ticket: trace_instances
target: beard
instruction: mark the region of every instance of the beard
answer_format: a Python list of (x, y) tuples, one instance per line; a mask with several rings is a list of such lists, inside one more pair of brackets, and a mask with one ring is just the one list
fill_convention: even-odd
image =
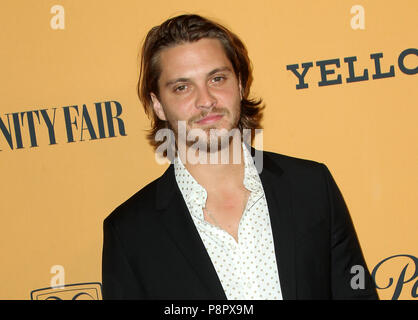
[[(206, 110), (185, 121), (175, 121), (178, 123), (167, 122), (167, 126), (174, 134), (175, 149), (178, 156), (181, 156), (182, 160), (186, 160), (186, 154), (189, 162), (210, 163), (219, 163), (220, 158), (229, 160), (229, 147), (233, 146), (235, 152), (241, 148), (241, 135), (238, 127), (240, 120), (240, 108), (231, 112), (231, 111), (225, 108), (218, 107), (214, 107), (208, 111)], [(223, 116), (218, 122), (207, 125), (201, 125), (197, 122), (211, 114), (221, 115)], [(219, 128), (221, 120), (224, 124), (225, 120), (228, 122)], [(196, 161), (190, 161), (192, 157)]]
[[(238, 129), (240, 118), (240, 110), (232, 112), (226, 108), (214, 107), (208, 111), (204, 111), (192, 117), (186, 121), (177, 121), (177, 128), (174, 128), (171, 123), (168, 123), (169, 128), (175, 132), (177, 148), (180, 143), (184, 143), (187, 148), (197, 148), (201, 150), (204, 149), (210, 151), (219, 151), (228, 145)], [(225, 119), (223, 118), (230, 119), (224, 128), (218, 128), (219, 124), (217, 123), (206, 125), (199, 125), (198, 122), (210, 114), (223, 115), (221, 121)]]

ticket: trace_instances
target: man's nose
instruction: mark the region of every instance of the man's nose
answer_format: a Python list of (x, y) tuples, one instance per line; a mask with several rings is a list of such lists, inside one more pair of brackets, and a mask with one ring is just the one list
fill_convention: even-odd
[(196, 107), (200, 109), (208, 109), (213, 108), (216, 104), (217, 100), (216, 99), (210, 91), (210, 90), (207, 86), (203, 86), (198, 89), (198, 93), (196, 101)]

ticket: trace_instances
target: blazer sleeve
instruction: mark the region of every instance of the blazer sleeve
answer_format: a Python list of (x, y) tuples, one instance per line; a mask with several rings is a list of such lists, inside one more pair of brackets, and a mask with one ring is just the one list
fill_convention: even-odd
[[(323, 163), (322, 166), (326, 182), (328, 198), (330, 208), (331, 234), (331, 283), (332, 299), (370, 299), (375, 300), (379, 299), (377, 294), (375, 285), (370, 274), (363, 256), (361, 248), (348, 209), (341, 193), (328, 168)], [(362, 280), (362, 271), (352, 273), (353, 266), (358, 266), (353, 270), (364, 270), (364, 283)], [(361, 277), (357, 280), (352, 278), (356, 276)], [(352, 282), (358, 283), (354, 287)]]
[(103, 234), (104, 236), (102, 258), (102, 294), (104, 300), (135, 299), (145, 299), (145, 295), (130, 265), (119, 236), (116, 229), (109, 220), (105, 219), (103, 226)]

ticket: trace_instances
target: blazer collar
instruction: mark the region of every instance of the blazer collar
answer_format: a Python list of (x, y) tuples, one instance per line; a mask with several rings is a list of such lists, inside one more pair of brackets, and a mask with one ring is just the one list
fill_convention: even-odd
[[(271, 157), (268, 153), (251, 148), (251, 153), (256, 160), (255, 163), (259, 173), (263, 186), (268, 206), (272, 228), (275, 251), (283, 299), (296, 299), (295, 250), (294, 236), (295, 232), (295, 223), (292, 211), (292, 202), (291, 185), (285, 172)], [(160, 214), (160, 218), (170, 235), (192, 267), (209, 290), (211, 299), (227, 299), (214, 267), (190, 215), (185, 202), (178, 187), (175, 177), (173, 163), (157, 181), (156, 207)]]
[(159, 218), (174, 242), (206, 287), (208, 291), (207, 298), (215, 300), (225, 300), (227, 299), (215, 269), (191, 217), (186, 204), (176, 182), (173, 163), (172, 163), (158, 182), (156, 200), (156, 207), (159, 211)]

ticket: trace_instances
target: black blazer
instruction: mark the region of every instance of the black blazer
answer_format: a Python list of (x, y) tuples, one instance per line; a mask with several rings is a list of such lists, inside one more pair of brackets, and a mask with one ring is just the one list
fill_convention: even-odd
[[(263, 169), (260, 175), (269, 209), (282, 294), (284, 299), (378, 299), (375, 287), (363, 257), (357, 237), (344, 200), (326, 165), (320, 163), (267, 152), (263, 152)], [(227, 299), (213, 265), (196, 228), (175, 179), (174, 168), (171, 164), (162, 176), (145, 187), (114, 210), (104, 221), (104, 236), (102, 264), (103, 299)], [(351, 282), (354, 275), (349, 272), (354, 265), (364, 266), (365, 289), (352, 289)]]

